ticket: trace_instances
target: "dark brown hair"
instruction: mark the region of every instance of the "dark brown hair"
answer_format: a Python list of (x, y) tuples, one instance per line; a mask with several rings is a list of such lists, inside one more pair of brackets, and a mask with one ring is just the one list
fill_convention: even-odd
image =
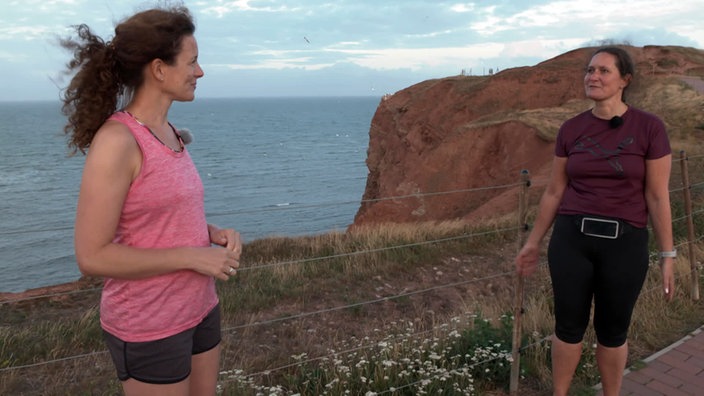
[(75, 151), (85, 153), (98, 129), (117, 108), (119, 102), (127, 102), (143, 82), (143, 71), (145, 66), (155, 59), (160, 59), (172, 65), (180, 50), (183, 37), (195, 34), (195, 27), (192, 16), (186, 7), (178, 6), (167, 8), (157, 8), (140, 12), (124, 20), (115, 27), (115, 34), (112, 41), (107, 42), (92, 33), (89, 27), (84, 24), (74, 26), (78, 38), (65, 38), (60, 41), (61, 46), (73, 52), (73, 58), (67, 65), (66, 74), (76, 73), (62, 94), (63, 107), (62, 112), (69, 119), (63, 131), (69, 136), (68, 146)]

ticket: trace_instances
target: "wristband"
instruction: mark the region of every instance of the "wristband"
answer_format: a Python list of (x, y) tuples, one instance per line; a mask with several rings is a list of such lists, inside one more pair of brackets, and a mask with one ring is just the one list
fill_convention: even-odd
[(673, 251), (663, 251), (659, 252), (659, 257), (662, 258), (675, 258), (677, 255), (677, 251), (675, 250), (671, 250)]

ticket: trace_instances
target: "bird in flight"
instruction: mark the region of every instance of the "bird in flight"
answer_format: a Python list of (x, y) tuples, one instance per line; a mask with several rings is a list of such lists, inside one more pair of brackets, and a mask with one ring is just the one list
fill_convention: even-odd
[(310, 42), (308, 38), (304, 36), (305, 37), (303, 37), (305, 41), (309, 44), (310, 44)]

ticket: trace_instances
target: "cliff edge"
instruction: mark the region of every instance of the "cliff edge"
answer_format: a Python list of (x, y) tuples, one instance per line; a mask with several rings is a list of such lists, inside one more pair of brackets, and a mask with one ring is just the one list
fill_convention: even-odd
[[(584, 97), (583, 83), (584, 69), (595, 48), (580, 48), (531, 67), (511, 68), (489, 76), (456, 76), (422, 82), (382, 98), (371, 122), (367, 160), (368, 174), (363, 200), (351, 227), (388, 222), (417, 222), (490, 218), (513, 212), (517, 209), (517, 187), (522, 169), (529, 171), (534, 191), (541, 191), (549, 175), (555, 137), (562, 121), (590, 108), (593, 103)], [(677, 142), (699, 137), (704, 131), (704, 51), (692, 48), (669, 46), (627, 47), (636, 62), (636, 82), (628, 89), (627, 103), (659, 115), (666, 123), (675, 150)]]

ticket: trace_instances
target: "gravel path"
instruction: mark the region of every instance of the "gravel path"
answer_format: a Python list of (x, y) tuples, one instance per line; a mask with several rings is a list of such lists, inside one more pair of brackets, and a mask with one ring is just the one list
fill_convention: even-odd
[(700, 77), (681, 76), (681, 80), (683, 81), (692, 87), (700, 93), (704, 94), (704, 80)]

